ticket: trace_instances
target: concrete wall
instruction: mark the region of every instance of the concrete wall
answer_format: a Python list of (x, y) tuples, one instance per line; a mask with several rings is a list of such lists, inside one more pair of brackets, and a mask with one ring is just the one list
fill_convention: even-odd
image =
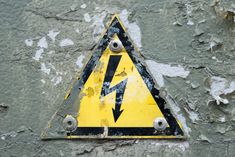
[[(234, 20), (235, 10), (235, 1), (189, 0), (138, 0), (120, 1), (98, 0), (94, 1), (58, 0), (1, 0), (0, 5), (0, 145), (0, 157), (17, 156), (27, 157), (36, 156), (143, 156), (184, 156), (231, 157), (235, 156), (235, 134), (234, 130), (235, 112), (235, 33), (235, 24)], [(66, 92), (90, 56), (92, 47), (96, 44), (107, 23), (114, 12), (120, 13), (121, 18), (131, 37), (144, 54), (148, 67), (161, 88), (174, 98), (177, 103), (170, 103), (170, 107), (182, 124), (188, 137), (187, 141), (141, 140), (134, 140), (96, 141), (92, 140), (62, 141), (40, 141), (40, 134), (48, 121), (60, 105)]]

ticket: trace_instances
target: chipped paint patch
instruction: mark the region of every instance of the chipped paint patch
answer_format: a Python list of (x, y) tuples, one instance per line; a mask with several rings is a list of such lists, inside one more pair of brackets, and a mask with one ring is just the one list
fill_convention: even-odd
[(131, 12), (129, 12), (125, 9), (123, 10), (122, 10), (120, 14), (120, 18), (127, 30), (130, 35), (131, 38), (138, 48), (141, 49), (142, 45), (141, 40), (141, 31), (139, 27), (136, 22), (129, 23), (131, 22), (128, 21), (128, 17), (130, 13)]
[(181, 111), (180, 108), (179, 109), (178, 105), (169, 94), (167, 97), (167, 101), (169, 104), (173, 113), (173, 114), (177, 116), (177, 120), (182, 124), (182, 127), (185, 133), (185, 134), (189, 136), (189, 132), (191, 132), (191, 128), (190, 128), (187, 126), (185, 117), (182, 115), (183, 114), (179, 112)]
[(62, 77), (60, 76), (54, 76), (51, 80), (54, 84), (55, 86), (59, 84), (62, 80)]
[(38, 42), (37, 46), (41, 48), (46, 48), (44, 49), (48, 48), (48, 46), (47, 41), (45, 37), (42, 37)]
[(2, 140), (6, 140), (8, 138), (13, 138), (17, 136), (19, 134), (17, 132), (13, 131), (3, 134), (0, 134), (1, 141)]
[(76, 27), (75, 32), (80, 33), (80, 31), (78, 27), (77, 29)]
[(56, 36), (61, 32), (59, 31), (50, 30), (48, 34), (46, 35), (51, 38), (53, 43), (55, 42), (55, 40)]
[(190, 72), (186, 70), (181, 66), (180, 65), (176, 66), (172, 66), (168, 64), (158, 63), (154, 61), (150, 60), (146, 60), (146, 63), (152, 74), (157, 82), (160, 88), (164, 86), (164, 80), (163, 76), (173, 77), (177, 77), (186, 78), (189, 74)]
[(43, 79), (39, 80), (44, 84), (47, 82)]
[(193, 8), (191, 4), (187, 3), (185, 4), (186, 8), (186, 14), (187, 12), (186, 16), (187, 14), (187, 21), (188, 19), (187, 24), (187, 25), (191, 26), (195, 24), (194, 23), (191, 18), (192, 16)]
[(186, 108), (185, 107), (185, 110), (188, 114), (190, 119), (192, 122), (193, 123), (197, 123), (195, 122), (199, 120), (199, 116), (197, 112), (192, 111)]
[(87, 6), (85, 3), (80, 6), (81, 9), (85, 9)]
[(195, 24), (194, 23), (193, 21), (189, 19), (187, 23), (187, 25), (191, 26)]
[(77, 64), (78, 68), (82, 68), (83, 66), (83, 61), (85, 57), (84, 55), (80, 55), (77, 59), (76, 62), (76, 66)]
[(91, 18), (89, 14), (90, 13), (86, 13), (85, 12), (84, 17), (85, 22), (91, 22)]
[(173, 149), (180, 149), (181, 151), (185, 151), (188, 147), (189, 149), (189, 143), (188, 141), (180, 142), (171, 142), (163, 140), (162, 140), (160, 141), (159, 141), (151, 143), (151, 145), (158, 146), (156, 147), (160, 147), (162, 146), (167, 147), (172, 150)]
[(93, 22), (92, 26), (94, 27), (93, 34), (94, 40), (97, 42), (99, 40), (99, 36), (103, 31), (105, 28), (103, 21), (107, 14), (108, 13), (104, 11), (100, 14), (96, 15), (92, 18), (94, 22)]
[(42, 47), (41, 49), (37, 50), (34, 57), (32, 57), (34, 60), (38, 61), (43, 57), (41, 56), (44, 51)]
[(229, 83), (229, 81), (224, 78), (218, 77), (211, 77), (210, 81), (211, 85), (210, 93), (214, 99), (215, 99), (217, 104), (219, 105), (220, 103), (221, 102), (225, 104), (228, 104), (229, 103), (228, 99), (224, 98), (221, 98), (221, 95), (226, 95), (231, 93), (235, 91), (235, 82), (233, 81)]
[(51, 70), (51, 69), (47, 67), (45, 63), (41, 63), (41, 71), (49, 75)]
[(51, 51), (49, 51), (48, 54), (50, 55), (56, 52), (53, 50)]
[(74, 43), (71, 39), (67, 38), (65, 40), (64, 38), (61, 42), (60, 40), (60, 45), (59, 43), (60, 47), (64, 47), (74, 45)]
[(25, 42), (26, 45), (30, 47), (33, 45), (33, 40), (31, 39), (26, 39)]

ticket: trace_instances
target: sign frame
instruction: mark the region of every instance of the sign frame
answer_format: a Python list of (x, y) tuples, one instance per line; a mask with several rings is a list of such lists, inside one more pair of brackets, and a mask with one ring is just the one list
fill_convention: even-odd
[[(43, 140), (54, 139), (142, 139), (140, 138), (147, 139), (183, 139), (185, 138), (182, 126), (176, 119), (172, 113), (171, 113), (170, 109), (166, 108), (166, 101), (160, 95), (160, 91), (157, 89), (156, 84), (147, 67), (143, 61), (143, 56), (135, 45), (131, 39), (122, 23), (117, 14), (115, 14), (112, 19), (108, 27), (104, 32), (101, 39), (100, 38), (99, 44), (95, 47), (91, 57), (83, 69), (81, 75), (75, 81), (72, 88), (68, 91), (60, 108), (54, 115), (43, 132), (42, 131), (41, 137)], [(81, 128), (75, 126), (80, 124), (77, 120), (79, 109), (79, 104), (82, 97), (80, 93), (90, 75), (96, 66), (103, 53), (110, 43), (114, 35), (117, 35), (125, 49), (145, 83), (157, 104), (168, 124), (168, 128), (167, 126), (166, 129), (160, 131), (153, 127), (107, 127), (83, 127)], [(117, 122), (117, 116), (114, 121)], [(68, 128), (67, 124), (68, 126), (68, 121), (70, 123)], [(108, 94), (107, 93), (102, 95), (104, 96)]]

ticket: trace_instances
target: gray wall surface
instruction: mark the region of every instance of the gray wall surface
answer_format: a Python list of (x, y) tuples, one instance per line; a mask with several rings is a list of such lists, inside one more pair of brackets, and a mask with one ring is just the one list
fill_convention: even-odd
[[(235, 157), (235, 35), (235, 0), (130, 0), (126, 1), (102, 0), (89, 0), (85, 1), (71, 0), (0, 0), (0, 7), (0, 149), (0, 157), (67, 156), (142, 156), (187, 157), (191, 156), (204, 157)], [(171, 110), (182, 124), (187, 137), (185, 141), (169, 140), (111, 140), (41, 141), (40, 134), (51, 117), (60, 106), (66, 92), (91, 55), (93, 46), (97, 44), (101, 34), (114, 13), (118, 13), (132, 39), (145, 57), (145, 61), (161, 89), (167, 92), (176, 102), (169, 103)]]

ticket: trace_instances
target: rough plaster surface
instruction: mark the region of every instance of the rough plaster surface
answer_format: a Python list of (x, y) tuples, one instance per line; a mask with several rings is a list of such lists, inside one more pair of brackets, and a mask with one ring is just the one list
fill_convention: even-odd
[[(235, 97), (232, 84), (223, 87), (223, 91), (229, 88), (229, 92), (216, 94), (223, 100), (227, 100), (225, 105), (221, 102), (217, 106), (216, 98), (211, 91), (216, 87), (215, 77), (223, 78), (224, 82), (230, 83), (235, 81), (235, 45), (234, 0), (227, 1), (197, 0), (137, 0), (123, 1), (101, 0), (92, 1), (60, 0), (1, 0), (0, 5), (0, 111), (0, 157), (62, 156), (143, 156), (186, 157), (191, 156), (224, 157), (235, 157), (235, 133), (234, 129), (235, 119)], [(170, 106), (183, 125), (188, 134), (187, 141), (142, 140), (88, 141), (84, 140), (70, 141), (40, 141), (40, 134), (50, 118), (60, 105), (66, 92), (69, 88), (71, 83), (88, 59), (101, 31), (114, 12), (121, 12), (126, 24), (133, 25), (137, 35), (136, 44), (140, 47), (146, 59), (150, 59), (154, 62), (176, 67), (181, 67), (190, 72), (185, 78), (164, 76), (164, 84), (163, 88), (175, 101)], [(130, 33), (135, 33), (130, 29)]]

